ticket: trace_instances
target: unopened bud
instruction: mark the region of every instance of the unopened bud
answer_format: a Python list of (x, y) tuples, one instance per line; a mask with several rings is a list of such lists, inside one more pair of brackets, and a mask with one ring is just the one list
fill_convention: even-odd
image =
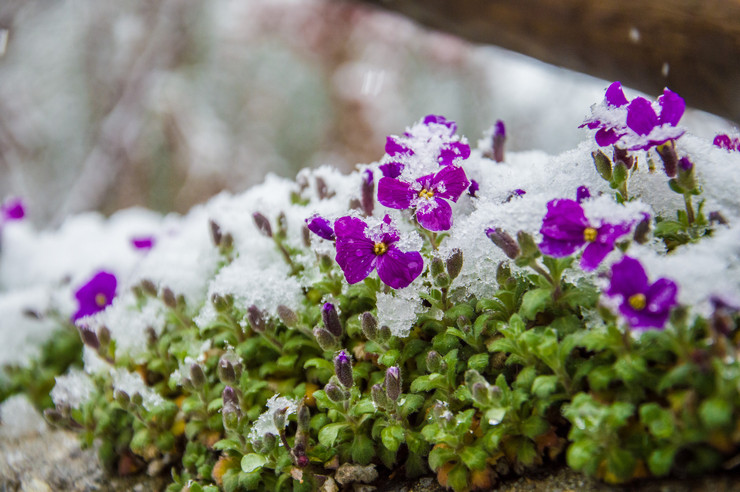
[(646, 244), (649, 239), (649, 235), (651, 227), (651, 220), (649, 215), (645, 214), (643, 218), (637, 225), (634, 230), (633, 239), (639, 244)]
[(392, 333), (390, 329), (387, 325), (382, 325), (378, 332), (377, 341), (380, 343), (384, 343), (388, 341), (391, 337)]
[(494, 130), (492, 138), (493, 156), (495, 162), (503, 162), (505, 157), (505, 153), (506, 131), (504, 123), (502, 120), (497, 120), (494, 126)]
[(433, 257), (431, 264), (431, 272), (433, 277), (437, 277), (445, 273), (445, 266), (443, 261), (437, 257)]
[(272, 451), (276, 447), (277, 443), (277, 436), (271, 433), (266, 433), (262, 438), (262, 444), (264, 451), (264, 453), (268, 453)]
[(152, 297), (157, 297), (157, 289), (155, 285), (152, 281), (148, 279), (143, 279), (140, 284), (142, 291), (146, 294)]
[(516, 259), (521, 252), (519, 244), (504, 230), (491, 227), (485, 231), (488, 237), (495, 245), (501, 249), (508, 258), (512, 259)]
[(327, 185), (323, 178), (317, 176), (315, 179), (317, 192), (319, 199), (323, 200), (330, 197), (330, 193)]
[(212, 240), (215, 246), (220, 247), (222, 240), (222, 234), (220, 226), (213, 220), (209, 220), (209, 227)]
[(502, 261), (498, 264), (496, 274), (496, 280), (499, 286), (503, 287), (507, 283), (508, 279), (512, 277), (511, 270), (509, 264)]
[(344, 387), (350, 389), (353, 385), (353, 375), (352, 364), (347, 354), (343, 349), (334, 357), (334, 363), (335, 373), (339, 381)]
[(145, 330), (146, 337), (147, 339), (147, 343), (149, 346), (153, 346), (157, 343), (158, 339), (158, 336), (156, 332), (152, 326), (147, 326)]
[(273, 422), (275, 426), (279, 431), (285, 428), (287, 421), (286, 416), (287, 408), (280, 408), (275, 410), (273, 414)]
[(172, 309), (177, 309), (177, 300), (175, 295), (173, 291), (168, 287), (163, 287), (161, 295), (162, 300), (166, 306)]
[(709, 213), (708, 218), (711, 224), (712, 223), (716, 223), (722, 225), (727, 225), (728, 223), (727, 219), (718, 211), (713, 211)]
[(426, 364), (427, 370), (431, 373), (436, 373), (440, 371), (440, 367), (442, 359), (439, 353), (433, 350), (431, 350), (427, 355), (426, 360)]
[(368, 340), (375, 340), (378, 333), (377, 326), (377, 319), (369, 312), (365, 312), (360, 316), (361, 320), (361, 329), (363, 333)]
[(233, 366), (229, 360), (222, 357), (219, 361), (217, 370), (220, 381), (226, 384), (234, 384), (236, 381), (236, 373)]
[(251, 305), (247, 310), (247, 319), (252, 328), (256, 332), (261, 333), (265, 331), (266, 327), (266, 323), (262, 311), (255, 305)]
[(305, 225), (304, 225), (301, 230), (303, 243), (306, 248), (308, 248), (311, 246), (311, 242), (310, 238), (311, 232), (309, 228)]
[(231, 233), (226, 233), (225, 235), (224, 233), (222, 240), (221, 239), (220, 249), (222, 252), (226, 252), (230, 251), (233, 247), (233, 243), (234, 243), (233, 237)]
[(330, 333), (338, 339), (342, 337), (343, 329), (335, 307), (332, 303), (325, 303), (322, 308), (322, 318), (324, 326)]
[(346, 393), (339, 386), (335, 384), (330, 382), (325, 385), (324, 391), (329, 399), (334, 402), (343, 402), (346, 398)]
[(399, 367), (395, 366), (386, 369), (385, 380), (386, 397), (393, 402), (397, 401), (400, 396), (402, 388), (401, 387), (401, 376)]
[(106, 346), (110, 344), (111, 338), (111, 333), (107, 326), (103, 325), (98, 329), (97, 336), (101, 346)]
[(455, 247), (452, 251), (449, 257), (447, 258), (446, 263), (447, 272), (450, 278), (450, 279), (454, 280), (460, 273), (462, 269), (463, 265), (463, 253), (461, 249)]
[(80, 334), (82, 342), (89, 347), (96, 350), (100, 347), (100, 343), (98, 338), (94, 330), (85, 325), (86, 326), (79, 326), (78, 330)]
[(670, 140), (665, 143), (656, 147), (656, 150), (663, 161), (665, 174), (671, 178), (676, 176), (678, 169), (678, 157), (675, 148), (675, 144), (673, 140)]
[(114, 398), (119, 405), (124, 408), (127, 408), (131, 400), (130, 397), (126, 391), (118, 389), (116, 389), (113, 394)]
[(600, 149), (591, 153), (597, 172), (605, 181), (610, 181), (612, 177), (612, 164), (610, 160)]
[(305, 432), (308, 432), (310, 428), (310, 410), (303, 400), (302, 400), (298, 407), (297, 414), (297, 420), (298, 430)]
[(281, 211), (277, 218), (277, 228), (278, 230), (277, 235), (281, 238), (285, 238), (287, 234), (287, 217), (285, 213)]
[(336, 347), (337, 341), (335, 337), (327, 330), (318, 326), (313, 329), (313, 334), (317, 341), (321, 349), (327, 351), (332, 350)]
[(694, 163), (686, 157), (682, 157), (678, 163), (678, 174), (677, 179), (681, 187), (689, 191), (696, 189), (697, 185), (694, 169)]
[(387, 397), (382, 385), (380, 384), (376, 384), (371, 387), (371, 396), (372, 400), (376, 407), (383, 409), (387, 408), (389, 405), (388, 397)]
[(474, 400), (478, 403), (482, 405), (486, 405), (489, 401), (489, 391), (488, 386), (484, 383), (479, 381), (472, 385), (471, 393)]
[(56, 409), (52, 408), (48, 408), (43, 411), (43, 415), (46, 420), (49, 424), (57, 426), (61, 424), (65, 420), (63, 414)]
[(222, 411), (222, 419), (224, 428), (230, 430), (237, 430), (239, 421), (239, 416), (238, 409), (234, 405), (230, 405), (224, 404)]
[(238, 408), (239, 406), (238, 396), (235, 389), (232, 387), (227, 385), (222, 392), (222, 398), (224, 405), (232, 405)]
[(229, 295), (224, 296), (217, 293), (213, 293), (211, 297), (211, 301), (214, 307), (217, 312), (224, 312), (228, 310), (231, 306), (233, 302), (233, 297)]
[(273, 237), (272, 228), (268, 219), (264, 215), (259, 212), (253, 212), (253, 218), (254, 222), (258, 229), (260, 233), (267, 237)]
[(324, 272), (328, 271), (333, 267), (334, 263), (333, 259), (330, 256), (323, 254), (319, 256), (319, 266), (321, 271)]
[(368, 216), (371, 216), (373, 212), (374, 204), (375, 187), (373, 174), (371, 170), (366, 169), (362, 180), (361, 193), (361, 204), (363, 212)]
[(467, 316), (461, 315), (457, 318), (456, 323), (458, 328), (465, 333), (469, 333), (472, 327), (472, 325), (471, 321)]
[(200, 389), (205, 385), (206, 381), (206, 377), (202, 367), (198, 363), (193, 363), (190, 367), (190, 379), (193, 385), (196, 389)]
[(137, 407), (142, 405), (143, 403), (143, 396), (138, 392), (136, 392), (131, 398), (131, 403)]
[(436, 286), (442, 288), (446, 288), (450, 286), (451, 280), (449, 276), (446, 272), (444, 272), (438, 276), (434, 279), (434, 282)]
[(629, 154), (628, 150), (614, 146), (613, 151), (613, 160), (615, 165), (620, 163), (624, 165), (628, 171), (630, 169), (634, 166), (635, 161), (635, 157)]
[(293, 310), (286, 306), (281, 304), (277, 308), (277, 313), (279, 317), (286, 326), (290, 328), (294, 327), (298, 324), (299, 320), (297, 314)]
[(517, 242), (519, 246), (522, 256), (529, 258), (533, 258), (538, 257), (540, 253), (539, 249), (532, 236), (526, 232), (520, 230), (517, 234)]

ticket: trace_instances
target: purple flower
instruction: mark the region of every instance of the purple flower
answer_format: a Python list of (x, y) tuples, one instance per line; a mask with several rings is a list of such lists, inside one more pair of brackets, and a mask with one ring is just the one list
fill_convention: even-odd
[(0, 215), (1, 217), (0, 222), (4, 222), (22, 219), (25, 215), (25, 209), (22, 200), (19, 198), (12, 198), (5, 201), (0, 207)]
[(715, 136), (713, 141), (713, 145), (726, 150), (731, 151), (740, 151), (740, 138), (732, 138), (725, 134), (719, 134)]
[(469, 145), (458, 141), (446, 143), (442, 146), (438, 160), (439, 164), (443, 166), (452, 165), (456, 159), (466, 160), (470, 155), (470, 149)]
[(374, 227), (369, 227), (367, 223), (358, 218), (347, 216), (337, 219), (334, 225), (336, 236), (336, 260), (342, 269), (348, 283), (353, 284), (365, 279), (373, 270), (377, 268), (379, 278), (386, 284), (395, 289), (400, 289), (407, 286), (421, 274), (423, 267), (423, 260), (419, 252), (405, 252), (400, 250), (396, 244), (400, 238), (398, 231), (391, 223), (390, 217), (386, 215), (382, 223)]
[(83, 317), (91, 315), (101, 311), (111, 303), (116, 294), (117, 281), (114, 274), (104, 271), (99, 271), (85, 284), (76, 291), (75, 296), (78, 302), (78, 310), (72, 317), (73, 322)]
[(515, 198), (518, 198), (526, 194), (526, 191), (522, 189), (516, 189), (511, 192), (510, 192), (505, 201), (505, 203), (511, 202), (510, 201)]
[(585, 186), (581, 186), (577, 188), (576, 195), (576, 200), (579, 204), (588, 199), (591, 198), (591, 194), (589, 189)]
[(581, 267), (587, 271), (594, 270), (613, 248), (616, 240), (629, 232), (631, 225), (626, 223), (620, 224), (603, 223), (599, 228), (589, 223), (580, 204), (570, 199), (559, 199), (551, 201), (547, 204), (548, 210), (544, 218), (540, 232), (543, 236), (543, 240), (539, 246), (542, 253), (555, 257), (564, 257), (572, 254), (586, 244), (581, 261)]
[(388, 136), (386, 140), (385, 150), (388, 155), (393, 156), (400, 154), (411, 155), (415, 155), (412, 149), (400, 143), (397, 139), (392, 136)]
[(504, 162), (504, 149), (506, 138), (506, 131), (504, 123), (502, 120), (497, 120), (494, 126), (494, 130), (492, 140), (492, 147), (493, 157), (495, 162)]
[(385, 206), (396, 209), (414, 208), (419, 225), (431, 231), (442, 231), (450, 229), (452, 225), (452, 209), (447, 201), (456, 202), (470, 184), (462, 168), (455, 166), (444, 166), (435, 174), (430, 174), (417, 179), (411, 183), (392, 178), (384, 177), (380, 179), (378, 186), (378, 201)]
[(309, 230), (325, 240), (334, 241), (336, 237), (334, 230), (331, 225), (331, 221), (316, 214), (305, 220), (305, 221)]
[(131, 239), (131, 243), (134, 248), (141, 250), (148, 250), (152, 249), (155, 243), (155, 240), (153, 236), (141, 236), (139, 237), (135, 237)]
[(586, 126), (591, 129), (596, 129), (595, 140), (599, 146), (617, 145), (628, 150), (646, 150), (683, 136), (684, 130), (677, 126), (685, 110), (685, 102), (679, 95), (666, 88), (662, 96), (657, 99), (657, 105), (642, 97), (637, 97), (630, 102), (625, 98), (620, 82), (614, 82), (608, 88), (603, 102), (592, 107), (592, 115), (580, 127)]
[(399, 162), (393, 161), (380, 165), (379, 167), (384, 177), (395, 178), (400, 176), (405, 166)]
[(479, 183), (475, 180), (471, 179), (470, 181), (470, 185), (468, 188), (468, 194), (473, 197), (476, 197), (479, 189)]
[(451, 120), (447, 120), (444, 116), (438, 115), (428, 115), (424, 118), (423, 123), (428, 126), (432, 124), (442, 125), (446, 127), (449, 131), (449, 136), (454, 135), (457, 129), (457, 126), (455, 122)]
[(643, 267), (637, 259), (626, 256), (621, 261), (612, 266), (611, 284), (606, 293), (610, 296), (620, 298), (619, 311), (633, 328), (663, 328), (670, 315), (671, 308), (676, 305), (677, 285), (669, 279), (661, 278), (650, 284)]

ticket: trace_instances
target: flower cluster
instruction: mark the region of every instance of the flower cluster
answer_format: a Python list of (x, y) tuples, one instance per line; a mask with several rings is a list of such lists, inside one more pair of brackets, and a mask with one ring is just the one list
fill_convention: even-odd
[(623, 93), (621, 83), (617, 81), (611, 84), (607, 90), (603, 102), (591, 107), (592, 114), (581, 126), (596, 130), (595, 137), (597, 144), (602, 147), (613, 145), (626, 150), (647, 150), (683, 136), (685, 130), (677, 125), (685, 111), (685, 102), (680, 96), (666, 88), (656, 102), (652, 102), (642, 97), (636, 97), (630, 102)]

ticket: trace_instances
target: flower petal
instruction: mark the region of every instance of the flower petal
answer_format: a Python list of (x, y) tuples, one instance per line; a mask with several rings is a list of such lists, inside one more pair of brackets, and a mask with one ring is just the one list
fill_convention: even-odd
[(388, 155), (393, 156), (399, 154), (414, 155), (414, 152), (408, 147), (400, 143), (392, 136), (388, 136), (386, 140), (385, 150)]
[(409, 184), (394, 178), (384, 177), (378, 181), (378, 202), (387, 207), (397, 209), (408, 209), (411, 205), (411, 200), (414, 194)]
[(464, 170), (460, 167), (456, 166), (445, 166), (437, 172), (431, 180), (430, 185), (436, 196), (456, 202), (462, 194), (470, 187), (470, 182), (467, 177)]
[(423, 260), (421, 254), (415, 251), (411, 252), (403, 252), (397, 248), (391, 248), (384, 254), (377, 257), (377, 268), (380, 279), (386, 284), (395, 289), (405, 288), (419, 276), (423, 268)]
[(678, 303), (676, 299), (678, 288), (674, 281), (664, 278), (660, 278), (653, 283), (648, 289), (646, 293), (646, 308), (645, 310), (653, 314), (661, 313), (669, 310)]
[(452, 165), (456, 158), (467, 159), (470, 155), (470, 146), (461, 142), (451, 142), (443, 145), (441, 149), (438, 159), (439, 164), (443, 166)]
[(548, 211), (543, 219), (543, 223), (540, 232), (545, 238), (561, 241), (574, 242), (580, 245), (585, 241), (583, 234), (584, 229), (590, 225), (586, 218), (582, 208), (576, 201), (568, 199), (558, 199), (550, 201), (547, 205)]
[(659, 119), (659, 124), (668, 124), (672, 126), (676, 126), (684, 113), (685, 109), (685, 101), (676, 93), (666, 88), (664, 90), (664, 94), (657, 99), (661, 107)]
[(613, 243), (607, 243), (591, 242), (584, 250), (580, 264), (582, 269), (586, 271), (592, 271), (597, 268), (601, 261), (615, 248)]
[(427, 200), (422, 200), (416, 211), (416, 217), (420, 225), (426, 229), (432, 231), (445, 231), (450, 229), (452, 225), (452, 211), (450, 205), (443, 199), (435, 197)]
[(613, 265), (610, 285), (606, 293), (611, 296), (621, 296), (623, 299), (623, 304), (627, 303), (628, 298), (633, 295), (639, 293), (645, 293), (648, 286), (648, 279), (644, 269), (638, 260), (625, 256), (621, 261)]
[[(77, 311), (72, 317), (73, 321), (85, 316), (91, 315), (101, 311), (111, 303), (116, 293), (117, 281), (116, 277), (112, 273), (105, 271), (99, 271), (85, 284), (78, 289), (75, 294), (79, 306)], [(98, 295), (104, 296), (105, 303), (101, 306), (98, 302)]]
[(396, 178), (400, 175), (404, 168), (404, 165), (399, 162), (393, 161), (385, 164), (380, 165), (379, 168), (382, 172), (383, 176), (391, 178)]
[(360, 219), (353, 217), (342, 217), (335, 222), (336, 246), (336, 260), (343, 271), (347, 282), (351, 284), (359, 282), (368, 276), (375, 266), (374, 242), (365, 236), (367, 225)]
[(607, 89), (605, 95), (605, 100), (607, 104), (613, 106), (620, 107), (628, 103), (628, 101), (623, 92), (622, 86), (619, 81), (614, 81)]
[(646, 98), (639, 97), (632, 100), (627, 109), (627, 117), (626, 122), (627, 126), (639, 135), (646, 135), (650, 133), (654, 127), (658, 125), (658, 118), (654, 111), (650, 102)]
[(613, 144), (618, 141), (620, 137), (614, 129), (605, 127), (598, 130), (595, 135), (595, 139), (598, 145), (602, 147), (608, 146)]
[(316, 234), (323, 239), (332, 241), (337, 238), (329, 220), (316, 214), (306, 220), (307, 228), (312, 232)]

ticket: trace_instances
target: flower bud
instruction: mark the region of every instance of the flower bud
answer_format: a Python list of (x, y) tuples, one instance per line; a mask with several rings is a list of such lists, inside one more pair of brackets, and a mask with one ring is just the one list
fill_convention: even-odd
[(472, 386), (471, 392), (473, 400), (482, 405), (485, 405), (489, 403), (489, 392), (488, 387), (485, 383), (478, 381), (480, 382), (475, 382)]
[(469, 333), (472, 327), (472, 325), (471, 321), (467, 316), (461, 315), (457, 318), (456, 323), (457, 327), (463, 332), (465, 333)]
[(310, 235), (311, 232), (309, 228), (305, 225), (301, 229), (303, 244), (307, 249), (311, 246)]
[(263, 435), (262, 440), (263, 453), (267, 454), (274, 450), (277, 444), (277, 436), (271, 433), (267, 433)]
[(512, 277), (511, 270), (510, 266), (506, 263), (502, 261), (498, 264), (496, 274), (496, 279), (499, 286), (503, 287), (507, 283), (508, 279)]
[(374, 340), (378, 334), (377, 325), (377, 319), (369, 312), (365, 312), (360, 316), (361, 320), (361, 329), (363, 333), (368, 340)]
[(129, 394), (123, 390), (117, 389), (113, 391), (113, 396), (116, 401), (121, 407), (126, 408), (128, 407), (131, 400)]
[(577, 188), (576, 195), (576, 200), (578, 203), (582, 203), (584, 201), (592, 197), (589, 189), (585, 186), (580, 186)]
[(330, 271), (334, 264), (334, 261), (330, 256), (323, 254), (319, 256), (319, 267), (322, 272)]
[(206, 383), (206, 376), (204, 372), (202, 367), (197, 363), (193, 363), (190, 367), (190, 379), (193, 385), (197, 389), (202, 388)]
[(111, 333), (107, 326), (103, 325), (98, 329), (97, 336), (101, 346), (106, 346), (110, 344), (111, 338)]
[(494, 161), (499, 163), (504, 161), (505, 146), (506, 138), (506, 131), (504, 123), (502, 120), (497, 120), (494, 126), (494, 130), (492, 138), (493, 157)]
[(675, 148), (675, 144), (673, 140), (669, 140), (669, 141), (656, 147), (656, 150), (663, 162), (666, 175), (671, 178), (676, 176), (678, 168), (678, 157)]
[(368, 216), (372, 216), (374, 205), (374, 194), (375, 188), (372, 170), (366, 169), (362, 180), (361, 193), (361, 204), (363, 212)]
[(634, 230), (633, 239), (639, 244), (646, 244), (649, 239), (649, 235), (651, 227), (651, 219), (649, 215), (645, 214), (643, 218), (637, 225)]
[(386, 395), (390, 401), (396, 402), (400, 396), (402, 390), (401, 385), (401, 376), (399, 367), (394, 366), (387, 369), (385, 376), (385, 385)]
[(519, 231), (517, 234), (517, 240), (519, 247), (521, 251), (521, 255), (526, 258), (534, 258), (538, 257), (540, 253), (537, 245), (531, 235), (524, 231)]
[(247, 310), (247, 319), (250, 325), (255, 332), (261, 333), (265, 331), (266, 327), (266, 323), (262, 311), (255, 305), (251, 305)]
[(341, 338), (343, 333), (343, 329), (334, 305), (331, 303), (324, 303), (322, 310), (322, 318), (324, 326), (335, 338)]
[(323, 178), (317, 176), (315, 179), (317, 192), (318, 196), (320, 200), (326, 199), (331, 197), (327, 184)]
[(131, 403), (137, 407), (142, 405), (143, 403), (143, 396), (138, 392), (136, 392), (131, 398)]
[(347, 395), (339, 386), (335, 384), (330, 382), (325, 385), (324, 391), (329, 399), (334, 402), (341, 402), (345, 400)]
[(709, 213), (708, 218), (710, 223), (716, 223), (722, 225), (727, 225), (728, 223), (727, 219), (718, 211), (713, 211)]
[(280, 238), (285, 238), (287, 234), (287, 217), (285, 213), (281, 211), (277, 218), (277, 236)]
[(220, 381), (227, 385), (236, 383), (237, 379), (236, 377), (236, 373), (233, 366), (229, 360), (223, 357), (219, 361), (217, 370)]
[(371, 387), (371, 396), (372, 400), (376, 407), (383, 409), (387, 408), (389, 405), (388, 397), (387, 397), (382, 385), (380, 384), (376, 384)]
[(428, 372), (433, 373), (440, 372), (440, 368), (442, 359), (439, 353), (433, 350), (432, 350), (427, 354), (426, 361), (426, 365)]
[(697, 186), (693, 163), (686, 157), (682, 157), (679, 161), (678, 166), (678, 175), (677, 180), (681, 187), (688, 191), (694, 190)]
[(612, 175), (612, 164), (608, 157), (601, 150), (597, 150), (591, 154), (597, 171), (602, 178), (607, 181), (611, 181)]
[(627, 170), (631, 169), (634, 165), (635, 161), (635, 157), (630, 155), (627, 150), (615, 146), (613, 149), (613, 160), (615, 165), (620, 163), (624, 165)]
[(451, 280), (447, 273), (445, 271), (434, 279), (434, 282), (436, 286), (442, 288), (446, 288), (450, 286)]
[(94, 330), (87, 326), (83, 325), (78, 327), (78, 331), (79, 331), (82, 342), (89, 347), (95, 350), (97, 350), (100, 346), (99, 340)]
[(209, 222), (209, 227), (212, 241), (216, 247), (220, 247), (222, 240), (222, 234), (220, 226), (212, 219)]
[(223, 235), (220, 246), (220, 251), (225, 252), (229, 251), (232, 249), (234, 241), (231, 233), (227, 233)]
[(211, 297), (211, 301), (213, 305), (215, 310), (220, 313), (226, 311), (230, 308), (233, 303), (233, 297), (229, 295), (224, 296), (217, 293), (213, 293)]
[(287, 411), (287, 408), (279, 408), (274, 411), (273, 416), (273, 422), (275, 426), (279, 431), (285, 428), (287, 421), (286, 415)]
[(260, 233), (267, 237), (272, 237), (273, 235), (271, 226), (269, 221), (264, 215), (259, 212), (254, 212), (252, 216), (255, 224)]
[(382, 325), (378, 332), (377, 341), (380, 343), (384, 343), (388, 341), (391, 337), (392, 333), (390, 329), (387, 325)]
[(313, 334), (317, 341), (321, 349), (327, 351), (332, 350), (336, 348), (337, 340), (327, 329), (316, 326), (313, 331)]
[(168, 287), (164, 287), (161, 294), (162, 300), (166, 306), (172, 309), (177, 309), (177, 300), (175, 296), (173, 291)]
[(445, 266), (443, 261), (437, 257), (433, 257), (431, 264), (431, 272), (433, 277), (438, 277), (445, 272)]
[(353, 386), (353, 377), (352, 364), (347, 354), (343, 349), (334, 357), (334, 363), (335, 373), (339, 381), (347, 390)]
[(153, 346), (157, 343), (158, 339), (158, 336), (156, 332), (152, 326), (147, 326), (145, 330), (145, 332), (147, 339), (147, 343), (149, 346)]
[(238, 426), (239, 421), (239, 417), (238, 410), (234, 405), (230, 405), (224, 404), (222, 411), (222, 419), (224, 428), (230, 430), (236, 430)]
[(65, 419), (61, 412), (54, 408), (48, 408), (43, 411), (43, 415), (46, 421), (50, 424), (56, 426), (61, 425)]
[(141, 281), (140, 285), (143, 292), (152, 297), (157, 297), (157, 289), (155, 285), (150, 279), (145, 279)]
[(297, 420), (298, 430), (305, 432), (308, 432), (310, 428), (310, 420), (311, 416), (309, 407), (302, 400), (298, 407), (297, 412)]
[(450, 278), (450, 279), (454, 280), (460, 273), (462, 269), (463, 265), (463, 253), (461, 249), (455, 247), (452, 251), (449, 257), (447, 258), (446, 263), (447, 272)]
[(235, 389), (227, 384), (222, 392), (222, 398), (224, 405), (232, 405), (238, 408), (239, 404), (238, 396)]
[(485, 231), (488, 237), (495, 245), (501, 249), (508, 258), (512, 259), (516, 259), (521, 252), (520, 247), (514, 239), (505, 231), (491, 227)]
[(281, 304), (277, 308), (277, 312), (278, 316), (285, 325), (290, 328), (294, 327), (298, 324), (299, 320), (297, 314), (293, 310), (286, 306)]

